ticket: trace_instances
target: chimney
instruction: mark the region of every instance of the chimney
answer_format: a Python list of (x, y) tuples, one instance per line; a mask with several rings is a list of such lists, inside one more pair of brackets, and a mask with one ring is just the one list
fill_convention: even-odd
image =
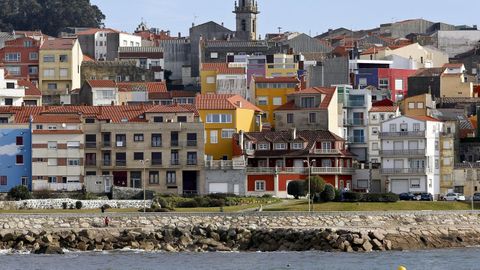
[(99, 106), (99, 109), (98, 114), (101, 115), (103, 114), (103, 106)]
[(243, 104), (242, 105), (242, 101), (238, 101), (237, 104), (238, 107), (241, 108), (242, 108)]
[(292, 128), (291, 131), (292, 140), (296, 140), (297, 138), (297, 129), (296, 128)]

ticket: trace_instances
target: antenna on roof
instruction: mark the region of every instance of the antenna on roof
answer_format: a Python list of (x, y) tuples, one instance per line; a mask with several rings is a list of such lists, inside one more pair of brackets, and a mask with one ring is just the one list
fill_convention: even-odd
[(282, 30), (282, 27), (278, 27), (279, 34), (281, 34)]

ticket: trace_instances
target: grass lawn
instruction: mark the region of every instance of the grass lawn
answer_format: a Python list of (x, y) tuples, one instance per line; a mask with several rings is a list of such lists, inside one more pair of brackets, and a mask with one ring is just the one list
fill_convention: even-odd
[[(200, 207), (198, 208), (175, 208), (175, 212), (192, 213), (200, 213), (205, 212), (209, 213), (220, 212), (220, 207)], [(247, 204), (249, 205), (231, 206), (225, 206), (224, 208), (224, 212), (237, 212), (245, 210), (252, 209), (260, 207), (260, 204)]]
[[(69, 209), (65, 210), (61, 209), (38, 209), (36, 210), (0, 210), (0, 214), (97, 214), (101, 213), (100, 209), (81, 209), (79, 210), (75, 209), (71, 210)], [(131, 213), (133, 212), (138, 213), (139, 209), (134, 208), (124, 209), (119, 209), (111, 208), (113, 209), (109, 209), (104, 213)]]
[[(438, 211), (461, 210), (470, 210), (471, 208), (469, 202), (434, 202), (400, 201), (395, 203), (344, 203), (338, 202), (320, 203), (316, 203), (312, 206), (314, 211), (411, 211), (409, 210), (416, 211), (429, 210)], [(264, 211), (308, 211), (308, 205), (305, 200), (301, 200), (294, 203), (266, 209)], [(476, 210), (480, 209), (480, 203), (476, 205)]]

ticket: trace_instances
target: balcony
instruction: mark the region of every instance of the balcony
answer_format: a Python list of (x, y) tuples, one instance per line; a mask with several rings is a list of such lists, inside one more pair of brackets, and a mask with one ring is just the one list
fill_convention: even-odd
[(355, 143), (362, 144), (366, 143), (365, 138), (365, 136), (350, 136), (352, 137), (348, 137), (348, 143)]
[(192, 166), (196, 166), (198, 163), (197, 159), (188, 159), (187, 161), (187, 165)]
[(97, 143), (95, 142), (86, 142), (85, 144), (85, 148), (90, 149), (96, 149), (97, 147)]
[[(308, 174), (308, 167), (286, 167), (282, 168), (266, 167), (247, 167), (247, 173), (258, 174), (304, 174), (304, 175)], [(311, 175), (350, 175), (355, 172), (355, 168), (335, 167), (311, 167)]]
[(125, 148), (127, 146), (126, 141), (116, 141), (116, 147), (121, 148)]
[(105, 148), (110, 148), (111, 146), (111, 141), (103, 141), (102, 143), (102, 147)]
[(170, 164), (173, 166), (179, 166), (180, 165), (180, 161), (177, 159), (172, 159)]
[(381, 174), (392, 175), (401, 175), (410, 174), (419, 175), (423, 175), (432, 171), (426, 168), (382, 168), (381, 170)]
[(340, 151), (337, 149), (315, 149), (314, 152), (314, 154), (319, 155), (327, 155), (340, 154)]
[(197, 140), (187, 140), (187, 147), (196, 147), (198, 144)]
[(255, 150), (253, 149), (246, 149), (245, 152), (247, 155), (252, 156), (255, 154)]
[(426, 154), (426, 150), (424, 149), (406, 149), (402, 150), (386, 150), (380, 151), (380, 155), (383, 156), (389, 156), (393, 157), (398, 156), (425, 156)]
[(96, 167), (96, 160), (94, 160), (86, 159), (85, 162), (85, 166), (88, 167)]
[(179, 141), (177, 140), (172, 140), (171, 143), (171, 147), (179, 147)]
[(108, 167), (112, 166), (112, 162), (111, 159), (104, 159), (101, 164), (106, 167)]
[(205, 164), (206, 169), (213, 170), (233, 169), (237, 170), (238, 169), (245, 169), (247, 163), (243, 160), (236, 161), (228, 160), (207, 160), (206, 159)]
[(425, 137), (425, 131), (403, 131), (399, 132), (381, 132), (380, 134), (380, 138), (384, 138), (382, 139), (389, 138), (408, 137), (423, 138)]
[(358, 118), (354, 118), (352, 119), (346, 119), (342, 122), (344, 122), (344, 126), (364, 126), (366, 125), (365, 121), (366, 123), (365, 119)]
[(162, 159), (152, 159), (152, 166), (161, 166), (162, 164)]
[(125, 160), (116, 160), (115, 164), (117, 165), (115, 166), (124, 167), (125, 167), (127, 163), (127, 161)]
[(363, 101), (352, 101), (351, 100), (347, 101), (344, 105), (344, 107), (365, 107), (365, 101), (361, 100)]

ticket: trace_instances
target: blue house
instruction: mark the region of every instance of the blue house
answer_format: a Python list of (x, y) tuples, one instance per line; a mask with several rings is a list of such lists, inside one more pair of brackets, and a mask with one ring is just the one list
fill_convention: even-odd
[(23, 129), (19, 128), (0, 128), (0, 192), (8, 192), (12, 188), (19, 185), (26, 185), (31, 191), (32, 185), (32, 138), (30, 129), (28, 128)]

